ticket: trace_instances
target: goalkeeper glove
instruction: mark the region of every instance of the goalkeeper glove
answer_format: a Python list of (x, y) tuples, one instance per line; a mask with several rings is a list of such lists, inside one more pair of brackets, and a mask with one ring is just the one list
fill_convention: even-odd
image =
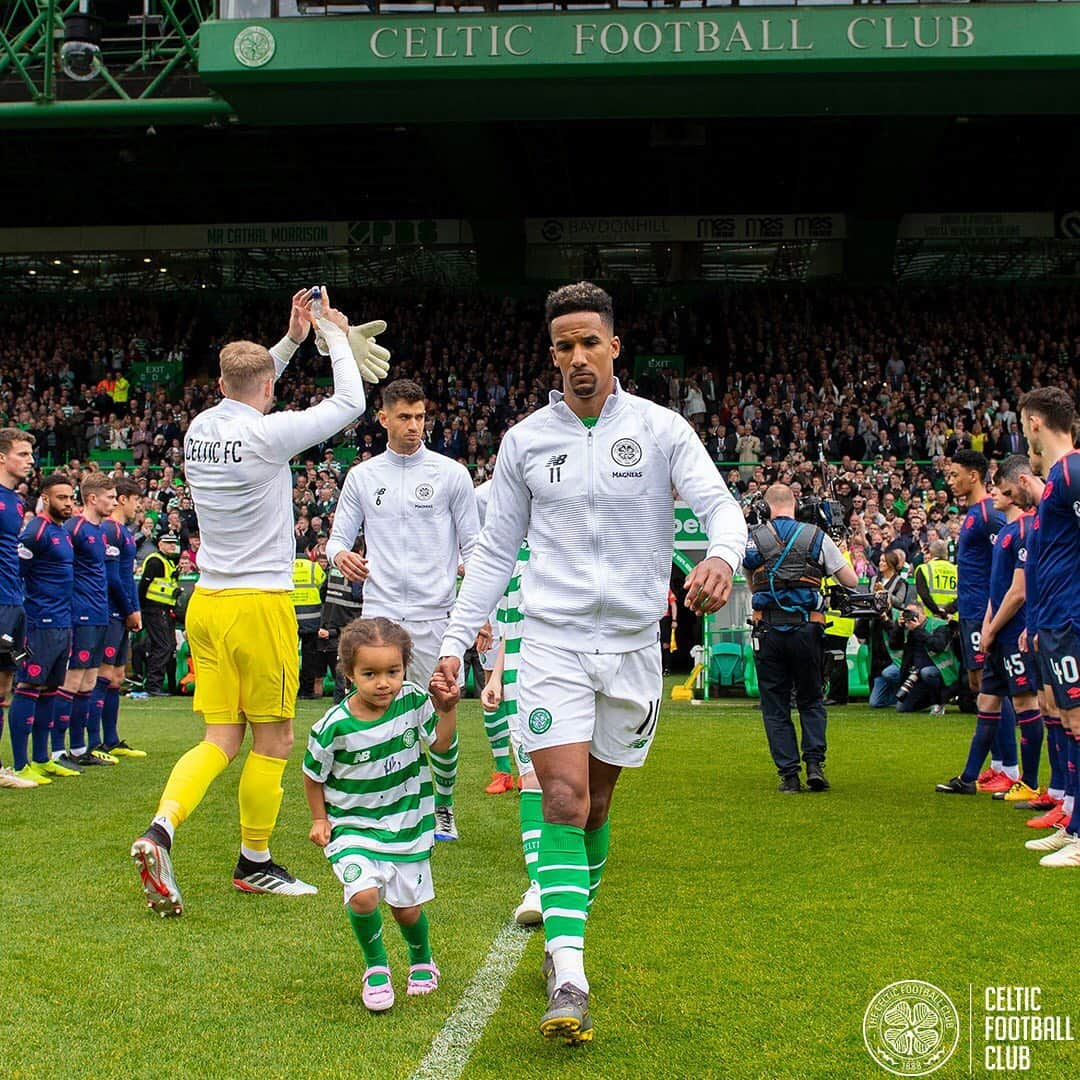
[[(380, 319), (356, 327), (350, 326), (347, 339), (360, 373), (365, 382), (374, 384), (385, 378), (389, 370), (390, 351), (376, 343), (375, 337), (386, 331), (386, 323)], [(326, 320), (321, 320), (316, 335), (316, 345), (320, 355), (330, 355), (322, 325)], [(332, 328), (332, 332), (341, 332), (332, 324), (327, 324)]]
[(348, 337), (349, 343), (361, 375), (367, 383), (377, 383), (387, 376), (389, 369), (390, 351), (376, 342), (374, 337), (385, 332), (387, 324), (380, 319), (355, 327), (350, 326)]

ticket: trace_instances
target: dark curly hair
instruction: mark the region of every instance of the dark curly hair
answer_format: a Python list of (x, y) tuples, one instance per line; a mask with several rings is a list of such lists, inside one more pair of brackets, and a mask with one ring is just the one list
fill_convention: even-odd
[(554, 319), (564, 315), (582, 312), (594, 312), (599, 314), (609, 332), (614, 331), (614, 308), (611, 296), (603, 289), (589, 282), (584, 281), (567, 285), (549, 293), (546, 299), (545, 310), (545, 319), (549, 327)]
[(410, 635), (403, 627), (384, 617), (360, 618), (351, 621), (340, 631), (338, 651), (338, 668), (344, 678), (351, 681), (355, 663), (355, 656), (358, 649), (370, 646), (395, 646), (400, 649), (403, 668), (407, 669), (411, 660), (413, 648)]
[(989, 467), (987, 458), (980, 452), (963, 448), (952, 455), (952, 462), (965, 470), (977, 472), (981, 478), (985, 479)]

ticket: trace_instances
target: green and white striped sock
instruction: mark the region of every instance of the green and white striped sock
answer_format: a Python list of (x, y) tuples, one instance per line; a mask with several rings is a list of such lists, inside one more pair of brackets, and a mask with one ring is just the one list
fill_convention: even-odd
[(531, 884), (537, 884), (537, 867), (543, 823), (542, 802), (542, 792), (537, 790), (524, 790), (520, 793), (519, 806), (519, 817), (525, 868)]
[(495, 712), (483, 711), (483, 717), (485, 729), (494, 759), (496, 772), (511, 773), (509, 726), (507, 720), (506, 703), (502, 702)]
[(584, 830), (578, 827), (544, 822), (542, 827), (537, 868), (547, 948), (555, 964), (557, 986), (569, 981), (588, 993), (583, 966), (584, 935), (589, 893), (589, 873), (584, 840)]
[(451, 745), (445, 754), (438, 754), (433, 751), (429, 751), (429, 757), (435, 788), (435, 795), (434, 802), (437, 807), (453, 806), (453, 790), (457, 774), (459, 751), (458, 737), (455, 732)]
[(608, 854), (610, 834), (610, 819), (605, 821), (603, 825), (594, 830), (585, 830), (584, 835), (584, 841), (589, 873), (589, 888), (588, 907), (590, 911), (596, 897), (602, 877)]

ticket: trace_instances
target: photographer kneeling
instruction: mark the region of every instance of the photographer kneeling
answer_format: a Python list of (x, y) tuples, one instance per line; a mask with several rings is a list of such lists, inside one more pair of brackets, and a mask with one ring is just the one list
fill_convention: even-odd
[(823, 772), (826, 750), (826, 717), (822, 671), (825, 598), (821, 591), (821, 580), (828, 574), (850, 590), (855, 588), (858, 580), (852, 568), (829, 536), (818, 525), (795, 520), (796, 502), (791, 487), (773, 483), (764, 495), (764, 506), (753, 504), (751, 526), (744, 564), (752, 590), (753, 646), (764, 722), (770, 750), (781, 781), (780, 793), (802, 792), (800, 750), (791, 716), (791, 695), (794, 688), (802, 732), (802, 760), (806, 765), (807, 785), (814, 791), (825, 791), (829, 786)]
[(941, 709), (946, 691), (957, 682), (958, 664), (951, 646), (956, 624), (928, 617), (920, 604), (910, 603), (899, 615), (886, 634), (887, 648), (895, 661), (876, 678), (869, 705), (879, 708), (895, 705), (898, 712), (910, 713), (929, 707)]

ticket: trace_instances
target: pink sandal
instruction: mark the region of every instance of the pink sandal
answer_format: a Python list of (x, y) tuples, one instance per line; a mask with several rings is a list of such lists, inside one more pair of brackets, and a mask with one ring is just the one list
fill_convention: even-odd
[[(362, 1000), (364, 1005), (369, 1011), (376, 1012), (386, 1011), (393, 1006), (395, 999), (392, 983), (389, 981), (391, 973), (389, 968), (385, 966), (376, 966), (366, 969), (363, 978), (364, 982), (362, 994)], [(388, 982), (373, 986), (368, 983), (369, 978), (377, 974), (386, 975)]]
[[(440, 973), (434, 962), (410, 965), (407, 986), (407, 996), (427, 995), (437, 989)], [(414, 979), (414, 973), (425, 972), (430, 974), (430, 979)]]

